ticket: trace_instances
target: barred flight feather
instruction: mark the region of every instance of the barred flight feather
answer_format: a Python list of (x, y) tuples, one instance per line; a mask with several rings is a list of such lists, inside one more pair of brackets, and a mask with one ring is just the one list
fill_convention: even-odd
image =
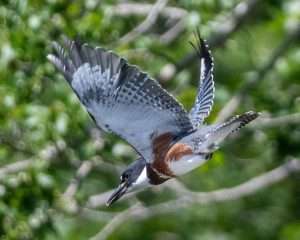
[(211, 54), (208, 46), (204, 40), (200, 36), (199, 32), (196, 32), (196, 39), (197, 41), (196, 45), (192, 44), (198, 55), (200, 60), (200, 65), (201, 70), (200, 75), (200, 82), (198, 92), (193, 108), (190, 110), (189, 115), (192, 123), (195, 128), (198, 128), (202, 124), (204, 120), (209, 114), (212, 108), (214, 96), (214, 92), (215, 88), (214, 89), (213, 72), (213, 58)]

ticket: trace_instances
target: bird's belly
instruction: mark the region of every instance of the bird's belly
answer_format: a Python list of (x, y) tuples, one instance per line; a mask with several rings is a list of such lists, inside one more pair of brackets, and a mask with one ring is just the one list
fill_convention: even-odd
[(205, 155), (196, 154), (192, 154), (190, 155), (186, 155), (177, 160), (170, 161), (169, 163), (169, 167), (172, 172), (177, 176), (182, 175), (198, 167), (207, 161)]

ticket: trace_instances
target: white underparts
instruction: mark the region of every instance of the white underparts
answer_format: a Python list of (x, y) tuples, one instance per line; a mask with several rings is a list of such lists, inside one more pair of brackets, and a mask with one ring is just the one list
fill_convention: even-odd
[(192, 154), (190, 155), (186, 155), (181, 158), (182, 159), (171, 161), (169, 163), (169, 167), (172, 172), (177, 176), (182, 175), (198, 167), (204, 163), (206, 162), (205, 155), (196, 154)]
[(141, 173), (134, 183), (133, 184), (132, 183), (133, 187), (144, 186), (149, 184), (149, 180), (147, 174), (147, 170), (146, 166), (145, 166)]

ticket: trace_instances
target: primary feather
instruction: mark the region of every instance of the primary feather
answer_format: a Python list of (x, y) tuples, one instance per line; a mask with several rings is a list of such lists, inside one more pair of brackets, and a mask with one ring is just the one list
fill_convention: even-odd
[(215, 88), (214, 89), (213, 70), (213, 59), (210, 52), (209, 48), (205, 41), (201, 38), (199, 32), (197, 32), (196, 37), (197, 41), (196, 45), (191, 43), (197, 52), (200, 60), (200, 81), (197, 96), (194, 105), (190, 111), (189, 114), (191, 121), (194, 127), (197, 128), (202, 124), (204, 120), (209, 114), (212, 108), (214, 96), (214, 92)]

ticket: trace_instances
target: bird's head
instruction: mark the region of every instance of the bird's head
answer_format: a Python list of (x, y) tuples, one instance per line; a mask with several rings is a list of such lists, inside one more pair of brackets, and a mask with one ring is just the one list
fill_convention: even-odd
[(144, 188), (150, 185), (149, 180), (147, 174), (147, 169), (146, 162), (143, 158), (139, 158), (125, 169), (125, 171), (121, 174), (120, 181), (119, 185), (113, 193), (108, 200), (106, 204), (108, 206), (115, 202), (127, 193), (139, 190), (140, 189)]

